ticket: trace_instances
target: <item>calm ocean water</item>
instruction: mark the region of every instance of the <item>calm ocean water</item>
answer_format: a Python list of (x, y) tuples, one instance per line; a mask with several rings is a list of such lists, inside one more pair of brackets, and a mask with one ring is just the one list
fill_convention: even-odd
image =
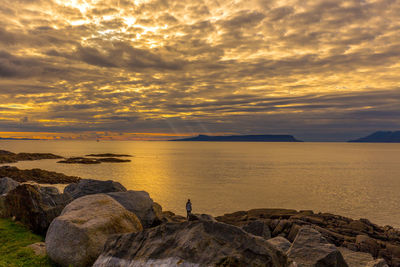
[(367, 218), (376, 224), (400, 226), (400, 144), (313, 143), (237, 143), (195, 142), (136, 142), (53, 141), (0, 141), (0, 148), (16, 152), (49, 152), (64, 156), (81, 156), (91, 153), (127, 153), (134, 156), (131, 163), (104, 163), (97, 165), (73, 165), (57, 164), (55, 160), (29, 161), (10, 164), (23, 169), (39, 168), (87, 178), (119, 181), (128, 189), (148, 191), (153, 199), (161, 204), (164, 210), (171, 210), (179, 214), (184, 214), (184, 208), (187, 197), (192, 200), (195, 213), (206, 213), (214, 215), (221, 215), (228, 212), (266, 207), (271, 208), (311, 209), (315, 211), (329, 212), (355, 218)]

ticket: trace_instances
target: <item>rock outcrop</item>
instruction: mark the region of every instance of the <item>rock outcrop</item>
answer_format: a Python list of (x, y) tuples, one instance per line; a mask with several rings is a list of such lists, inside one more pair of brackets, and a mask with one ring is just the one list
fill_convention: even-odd
[(219, 221), (238, 226), (242, 226), (247, 224), (252, 221), (261, 220), (267, 223), (272, 233), (272, 237), (282, 236), (293, 242), (299, 230), (304, 226), (311, 226), (319, 232), (329, 243), (333, 244), (337, 247), (345, 247), (353, 251), (365, 252), (370, 254), (376, 258), (382, 258), (387, 262), (389, 266), (400, 266), (400, 232), (392, 227), (388, 226), (381, 227), (372, 223), (366, 219), (355, 220), (341, 216), (327, 213), (320, 213), (316, 214), (311, 211), (300, 211), (284, 209), (256, 209), (247, 211), (240, 211), (215, 218)]
[(148, 193), (144, 191), (135, 191), (131, 190), (126, 192), (118, 192), (106, 193), (111, 197), (121, 204), (124, 208), (130, 211), (136, 215), (140, 220), (144, 228), (148, 228), (150, 227), (159, 225), (162, 221), (163, 217), (159, 217), (161, 212), (156, 210), (162, 207), (153, 207), (155, 206), (153, 201), (150, 197)]
[(349, 267), (365, 267), (369, 264), (373, 262), (374, 260), (371, 254), (362, 252), (356, 252), (343, 247), (338, 248)]
[(296, 263), (298, 267), (316, 267), (320, 266), (333, 267), (346, 267), (348, 266), (339, 250), (332, 244), (326, 241), (319, 232), (312, 228), (308, 226), (301, 228), (298, 233), (293, 243), (290, 248), (287, 252), (288, 257), (292, 259)]
[(255, 221), (251, 221), (247, 224), (242, 226), (242, 229), (251, 234), (262, 237), (265, 239), (270, 239), (271, 237), (271, 233), (268, 225), (266, 222), (259, 220)]
[(52, 172), (39, 169), (21, 170), (15, 167), (7, 166), (2, 166), (0, 169), (0, 177), (7, 177), (11, 178), (16, 181), (21, 183), (31, 181), (41, 184), (60, 184), (75, 183), (79, 181), (80, 177), (68, 176), (61, 173)]
[(279, 236), (272, 238), (267, 240), (268, 243), (277, 248), (281, 250), (285, 253), (287, 253), (287, 252), (291, 246), (291, 244), (286, 238)]
[(20, 161), (32, 160), (51, 159), (58, 159), (63, 157), (56, 155), (49, 153), (18, 153), (18, 154), (3, 150), (0, 150), (0, 164), (5, 163), (12, 163)]
[(38, 186), (27, 184), (22, 184), (17, 187), (6, 195), (3, 201), (3, 217), (13, 217), (27, 226), (34, 232), (39, 234), (44, 235), (53, 219), (59, 216), (65, 206), (72, 200), (70, 196), (63, 194), (59, 194), (57, 188), (42, 188)]
[(111, 180), (104, 181), (89, 179), (82, 179), (77, 183), (73, 183), (64, 188), (64, 193), (71, 195), (75, 199), (84, 196), (94, 194), (104, 193), (119, 192), (125, 192), (128, 190), (119, 183)]
[(184, 216), (178, 215), (170, 211), (166, 211), (162, 212), (162, 214), (163, 217), (165, 222), (176, 223), (185, 222), (187, 220)]
[(96, 261), (93, 266), (97, 267), (114, 266), (270, 266), (283, 267), (288, 266), (289, 262), (286, 256), (283, 252), (270, 245), (265, 239), (250, 234), (235, 226), (208, 220), (198, 220), (198, 221), (179, 223), (169, 223), (163, 224), (154, 228), (150, 228), (138, 233), (132, 233), (112, 237), (108, 240), (102, 253)]
[(127, 210), (110, 196), (103, 194), (96, 194), (82, 197), (75, 200), (65, 207), (61, 215), (52, 222), (47, 233), (45, 242), (48, 255), (53, 261), (62, 266), (67, 266), (71, 265), (75, 267), (87, 266), (91, 266), (100, 254), (106, 241), (111, 235), (125, 233), (135, 233), (143, 229), (141, 224), (136, 215)]
[(125, 154), (118, 154), (108, 153), (105, 153), (101, 154), (89, 154), (85, 156), (92, 157), (101, 157), (105, 158), (122, 157), (132, 157), (131, 155)]
[(73, 157), (58, 161), (57, 163), (72, 164), (100, 164), (101, 162), (96, 160), (96, 159), (85, 158), (81, 157)]
[(68, 158), (57, 162), (57, 163), (74, 164), (99, 164), (103, 162), (112, 163), (118, 163), (129, 162), (132, 160), (126, 159), (122, 159), (110, 157), (102, 158), (95, 158), (75, 157), (71, 157), (73, 158)]
[(0, 195), (4, 195), (6, 194), (17, 187), (17, 186), (21, 184), (12, 179), (8, 177), (2, 177), (4, 178), (0, 178)]

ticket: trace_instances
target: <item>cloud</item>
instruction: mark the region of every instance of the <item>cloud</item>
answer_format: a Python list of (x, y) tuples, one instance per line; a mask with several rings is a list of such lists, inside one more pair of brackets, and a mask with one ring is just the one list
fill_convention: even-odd
[(92, 131), (139, 132), (202, 132), (261, 133), (291, 133), (310, 140), (332, 139), (345, 140), (378, 129), (399, 129), (399, 77), (400, 43), (399, 39), (400, 19), (400, 2), (389, 0), (349, 0), (283, 1), (273, 0), (226, 1), (150, 0), (134, 2), (125, 0), (113, 1), (3, 0), (0, 10), (1, 18), (0, 27), (0, 105), (17, 104), (32, 107), (28, 109), (0, 109), (0, 131), (69, 131), (78, 133)]

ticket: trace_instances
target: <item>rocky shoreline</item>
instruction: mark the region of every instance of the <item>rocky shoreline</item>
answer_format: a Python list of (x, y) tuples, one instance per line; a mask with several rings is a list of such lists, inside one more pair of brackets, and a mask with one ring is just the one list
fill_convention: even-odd
[[(162, 211), (162, 206), (153, 201), (147, 192), (128, 190), (118, 182), (73, 178), (61, 193), (56, 187), (19, 183), (33, 177), (38, 182), (54, 183), (69, 180), (59, 174), (52, 176), (43, 170), (30, 175), (13, 167), (1, 167), (0, 172), (0, 217), (12, 218), (23, 223), (34, 232), (45, 236), (45, 245), (49, 258), (61, 266), (244, 266), (348, 266), (352, 267), (371, 266), (400, 266), (400, 231), (389, 226), (378, 226), (365, 219), (355, 220), (334, 214), (284, 209), (257, 209), (242, 211), (215, 217), (204, 214), (192, 214), (189, 219), (169, 211)], [(4, 177), (9, 173), (14, 177)]]
[(49, 153), (15, 153), (8, 151), (4, 150), (0, 150), (0, 164), (9, 163), (14, 163), (20, 161), (29, 161), (47, 159), (63, 159), (56, 163), (73, 164), (89, 164), (112, 163), (119, 163), (132, 162), (128, 159), (120, 159), (120, 157), (132, 157), (131, 155), (123, 154), (104, 153), (102, 154), (89, 154), (84, 157), (73, 157), (67, 158)]
[(63, 157), (49, 153), (15, 153), (3, 150), (0, 150), (0, 164), (9, 163), (14, 163), (20, 161), (24, 161), (29, 160), (29, 161), (33, 160), (50, 159), (59, 159), (63, 158)]

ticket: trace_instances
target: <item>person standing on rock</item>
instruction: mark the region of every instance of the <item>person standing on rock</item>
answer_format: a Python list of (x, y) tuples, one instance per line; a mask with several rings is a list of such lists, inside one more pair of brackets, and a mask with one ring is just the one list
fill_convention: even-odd
[(192, 205), (190, 200), (189, 198), (186, 204), (187, 218), (188, 220), (191, 213), (192, 209)]

